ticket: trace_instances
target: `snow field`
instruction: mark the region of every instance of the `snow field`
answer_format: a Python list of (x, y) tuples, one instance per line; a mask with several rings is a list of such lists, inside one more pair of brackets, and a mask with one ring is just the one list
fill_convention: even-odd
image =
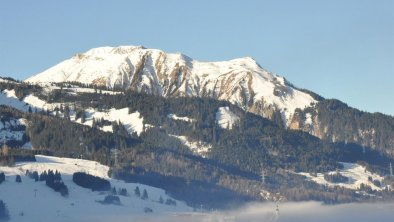
[[(107, 176), (109, 168), (94, 161), (66, 158), (43, 156), (36, 156), (37, 162), (29, 162), (19, 163), (13, 167), (0, 167), (0, 172), (6, 173), (6, 181), (0, 185), (0, 199), (4, 200), (8, 207), (12, 221), (90, 221), (93, 219), (97, 221), (108, 221), (108, 218), (112, 218), (111, 221), (116, 221), (118, 216), (122, 216), (123, 221), (132, 221), (136, 219), (143, 219), (148, 217), (164, 215), (171, 215), (176, 212), (190, 212), (192, 209), (187, 206), (182, 202), (177, 200), (177, 206), (170, 206), (158, 203), (160, 196), (165, 200), (170, 197), (166, 195), (164, 190), (140, 184), (130, 183), (126, 183), (122, 181), (111, 179)], [(121, 205), (104, 205), (96, 201), (102, 201), (108, 192), (94, 192), (89, 189), (83, 188), (75, 184), (72, 180), (72, 173), (82, 171), (97, 176), (109, 179), (112, 187), (127, 189), (129, 196), (119, 196), (121, 200)], [(66, 184), (69, 190), (69, 196), (65, 198), (45, 185), (45, 182), (37, 182), (25, 176), (25, 170), (42, 172), (49, 169), (53, 170), (57, 170), (61, 173), (63, 182)], [(148, 200), (144, 200), (134, 195), (134, 190), (137, 185), (141, 192), (146, 188), (149, 198)], [(22, 183), (15, 183), (15, 175), (22, 175)], [(144, 213), (145, 206), (151, 208), (154, 212), (150, 214)]]
[[(340, 186), (345, 188), (354, 190), (358, 190), (362, 183), (371, 186), (372, 189), (380, 191), (383, 188), (375, 186), (372, 182), (368, 180), (368, 177), (372, 177), (373, 180), (378, 179), (376, 180), (382, 181), (383, 177), (379, 175), (372, 173), (368, 171), (362, 166), (358, 164), (350, 163), (340, 163), (344, 165), (344, 169), (339, 170), (339, 173), (349, 178), (349, 181), (346, 183), (332, 183), (324, 179), (324, 174), (318, 173), (316, 177), (312, 176), (308, 173), (302, 172), (298, 174), (305, 176), (308, 179), (322, 185), (327, 185), (331, 187)], [(332, 171), (330, 173), (334, 173), (337, 171)]]

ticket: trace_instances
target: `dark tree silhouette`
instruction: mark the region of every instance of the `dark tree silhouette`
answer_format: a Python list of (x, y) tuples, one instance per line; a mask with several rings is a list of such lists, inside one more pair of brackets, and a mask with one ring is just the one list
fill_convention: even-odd
[(1, 200), (0, 201), (0, 221), (7, 221), (9, 218), (9, 214), (8, 209), (5, 203)]
[(21, 176), (19, 175), (17, 175), (15, 180), (17, 183), (21, 183), (22, 181)]
[(0, 173), (0, 184), (5, 181), (5, 175), (2, 171), (2, 173)]
[(135, 195), (139, 197), (140, 197), (141, 193), (140, 195), (140, 190), (138, 186), (137, 186), (134, 191)]
[(148, 194), (145, 188), (143, 191), (142, 197), (141, 195), (141, 199), (145, 200), (148, 199)]

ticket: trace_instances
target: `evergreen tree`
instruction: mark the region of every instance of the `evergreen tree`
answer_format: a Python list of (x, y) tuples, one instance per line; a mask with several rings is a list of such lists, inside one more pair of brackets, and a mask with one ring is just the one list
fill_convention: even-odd
[(2, 171), (0, 174), (0, 184), (5, 181), (5, 175)]
[(59, 181), (62, 179), (61, 176), (60, 172), (58, 172), (57, 169), (54, 175), (54, 180)]
[(0, 221), (7, 221), (9, 218), (9, 213), (6, 205), (1, 199), (0, 202)]
[(123, 189), (120, 189), (118, 193), (120, 194), (118, 195), (124, 196), (128, 196), (128, 193), (126, 188), (121, 188)]
[(64, 118), (67, 118), (65, 119), (70, 120), (70, 109), (68, 105), (65, 105), (64, 112)]
[(22, 181), (21, 176), (20, 175), (16, 175), (16, 180), (14, 180), (18, 183), (21, 183)]
[(85, 111), (82, 111), (81, 122), (81, 123), (85, 123), (86, 119), (86, 115)]
[(143, 191), (142, 197), (141, 195), (141, 199), (145, 200), (148, 199), (148, 194), (145, 188)]
[(32, 178), (37, 182), (39, 180), (39, 176), (37, 171), (34, 171), (32, 174)]
[(47, 172), (45, 171), (41, 173), (39, 177), (39, 181), (45, 181), (47, 177)]
[(135, 195), (139, 197), (140, 197), (141, 193), (140, 195), (140, 190), (138, 186), (137, 186), (134, 191)]

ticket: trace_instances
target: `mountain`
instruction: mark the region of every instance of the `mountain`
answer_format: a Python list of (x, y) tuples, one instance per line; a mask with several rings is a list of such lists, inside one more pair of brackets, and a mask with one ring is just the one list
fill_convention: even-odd
[(141, 46), (122, 46), (120, 47), (107, 47), (95, 48), (66, 60), (43, 72), (28, 78), (26, 82), (45, 84), (52, 82), (77, 82), (116, 89), (129, 90), (167, 97), (204, 97), (227, 101), (245, 110), (270, 119), (290, 129), (301, 130), (325, 140), (332, 142), (351, 143), (378, 150), (394, 157), (394, 122), (393, 117), (377, 113), (373, 114), (359, 111), (337, 100), (326, 99), (312, 92), (295, 87), (284, 78), (266, 71), (255, 61), (249, 57), (220, 62), (199, 62), (181, 54), (166, 53), (157, 49), (147, 49)]
[(197, 62), (181, 54), (169, 54), (159, 50), (130, 46), (113, 48), (107, 47), (93, 49), (78, 55), (22, 82), (7, 78), (0, 78), (0, 132), (3, 147), (0, 154), (0, 164), (12, 165), (21, 161), (32, 161), (37, 154), (76, 158), (82, 157), (111, 167), (111, 175), (115, 178), (134, 183), (140, 183), (164, 189), (169, 195), (194, 207), (217, 208), (227, 207), (252, 200), (316, 200), (328, 203), (339, 203), (394, 198), (394, 180), (391, 174), (394, 157), (394, 118), (383, 114), (362, 112), (334, 99), (326, 99), (305, 89), (298, 89), (283, 78), (265, 71), (250, 57), (221, 62)]
[(293, 87), (282, 77), (270, 73), (262, 68), (256, 61), (249, 57), (220, 62), (200, 62), (192, 59), (182, 54), (175, 54), (167, 53), (157, 49), (149, 49), (139, 46), (122, 46), (117, 48), (107, 47), (95, 48), (66, 60), (43, 72), (28, 78), (26, 82), (37, 83), (62, 82), (77, 82), (113, 88), (128, 89), (139, 92), (168, 97), (173, 96), (187, 96), (206, 97), (228, 101), (256, 114), (271, 118), (274, 111), (280, 111), (286, 124), (291, 120), (295, 109), (309, 107), (317, 102), (312, 96)]

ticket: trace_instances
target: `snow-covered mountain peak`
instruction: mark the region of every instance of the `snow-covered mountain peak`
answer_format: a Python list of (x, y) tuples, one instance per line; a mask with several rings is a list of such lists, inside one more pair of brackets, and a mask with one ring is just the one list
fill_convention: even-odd
[(230, 61), (237, 62), (245, 66), (256, 68), (261, 68), (260, 66), (254, 58), (248, 56), (246, 57), (237, 58)]
[(265, 70), (251, 57), (238, 58), (233, 60), (214, 62), (203, 62), (195, 60), (181, 53), (167, 53), (158, 49), (149, 49), (142, 46), (120, 46), (118, 47), (99, 47), (77, 55), (54, 66), (43, 72), (29, 78), (25, 81), (36, 83), (61, 82), (69, 82), (73, 81), (110, 87), (118, 87), (161, 96), (186, 96), (209, 97), (222, 100), (226, 100), (243, 108), (266, 117), (271, 117), (274, 111), (280, 111), (286, 124), (292, 117), (295, 108), (305, 108), (316, 102), (309, 94), (299, 91), (286, 82), (284, 78), (273, 74)]
[(121, 46), (115, 47), (103, 46), (105, 47), (101, 47), (93, 48), (82, 54), (86, 55), (95, 56), (113, 54), (129, 54), (133, 52), (135, 50), (140, 50), (147, 49), (143, 46)]

